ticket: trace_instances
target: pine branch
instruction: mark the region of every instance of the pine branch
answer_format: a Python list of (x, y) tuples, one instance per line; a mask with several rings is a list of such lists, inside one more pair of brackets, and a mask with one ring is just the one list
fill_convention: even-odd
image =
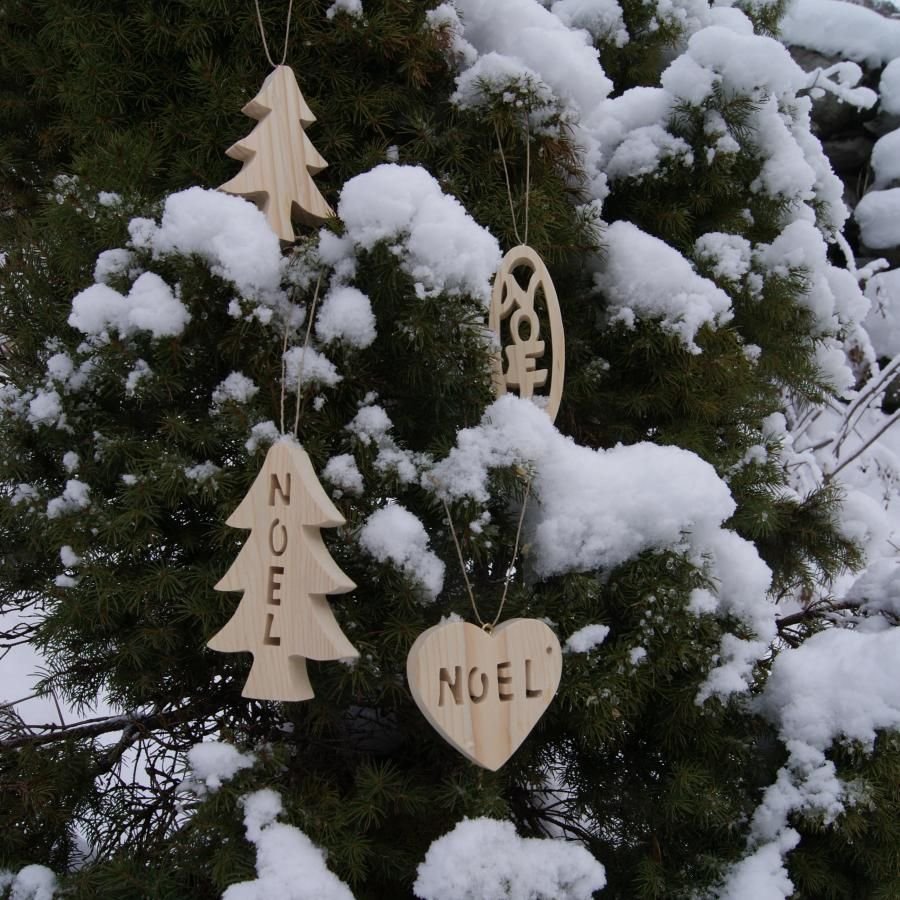
[(208, 715), (221, 707), (220, 702), (210, 699), (196, 703), (186, 705), (170, 711), (111, 716), (67, 726), (46, 725), (41, 732), (15, 736), (0, 741), (0, 752), (28, 746), (32, 747), (74, 739), (90, 738), (118, 731), (123, 731), (122, 738), (104, 757), (114, 765), (116, 755), (120, 756), (128, 746), (144, 733), (156, 731), (169, 731), (178, 725)]
[(840, 603), (811, 607), (783, 617), (776, 619), (776, 625), (779, 633), (786, 629), (818, 617), (841, 611), (849, 611), (858, 609), (859, 603), (855, 601), (845, 601)]

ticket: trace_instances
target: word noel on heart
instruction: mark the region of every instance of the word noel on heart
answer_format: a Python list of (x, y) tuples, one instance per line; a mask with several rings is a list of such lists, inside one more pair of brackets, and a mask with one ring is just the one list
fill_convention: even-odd
[[(514, 673), (512, 660), (505, 660), (497, 663), (493, 685), (491, 678), (493, 671), (485, 672), (477, 665), (469, 666), (464, 678), (465, 667), (461, 665), (453, 666), (452, 671), (447, 667), (440, 667), (438, 674), (439, 688), (438, 706), (443, 706), (451, 699), (457, 704), (463, 704), (467, 699), (473, 703), (483, 703), (496, 689), (496, 697), (499, 702), (509, 702), (515, 700), (517, 696), (532, 699), (541, 697), (546, 689), (535, 686), (534, 661), (530, 656), (516, 660), (517, 666)], [(546, 653), (552, 653), (552, 647), (546, 647)], [(518, 674), (519, 678), (514, 678), (514, 674)]]
[(326, 660), (357, 657), (358, 653), (340, 629), (325, 595), (351, 591), (357, 586), (342, 572), (323, 543), (319, 528), (341, 526), (345, 521), (320, 485), (308, 455), (300, 446), (287, 439), (272, 444), (261, 470), (243, 501), (226, 522), (229, 526), (252, 530), (234, 563), (215, 588), (224, 591), (245, 591), (239, 605), (229, 622), (207, 643), (210, 648), (224, 652), (250, 651), (255, 658), (242, 694), (246, 697), (287, 701), (307, 700), (313, 697), (305, 659)]

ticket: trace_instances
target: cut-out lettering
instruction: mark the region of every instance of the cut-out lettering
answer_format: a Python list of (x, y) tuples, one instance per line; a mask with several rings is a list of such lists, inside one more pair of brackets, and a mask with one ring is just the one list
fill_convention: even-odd
[(290, 505), (291, 495), (291, 472), (285, 473), (285, 486), (282, 486), (278, 473), (274, 473), (270, 474), (269, 506), (275, 506), (275, 496), (276, 492), (281, 496), (281, 502), (285, 505)]
[(263, 641), (264, 645), (275, 646), (280, 646), (280, 637), (272, 635), (271, 631), (274, 621), (275, 616), (271, 613), (267, 614), (265, 633)]
[(462, 670), (460, 666), (455, 666), (452, 681), (447, 668), (441, 668), (439, 674), (439, 706), (445, 705), (444, 694), (444, 686), (447, 685), (454, 700), (457, 705), (462, 704), (463, 700), (462, 691)]
[[(525, 672), (526, 698), (530, 699), (540, 697), (543, 693), (543, 688), (532, 688), (532, 660), (529, 658), (525, 658)], [(552, 648), (548, 648), (548, 652), (552, 652)]]
[[(276, 556), (283, 555), (287, 547), (288, 541), (287, 530), (277, 517), (272, 523), (269, 530), (269, 548), (271, 553)], [(280, 548), (276, 546), (275, 532), (276, 528), (280, 528), (280, 538), (279, 536)]]
[[(476, 704), (482, 702), (487, 698), (489, 687), (489, 680), (487, 675), (479, 670), (476, 666), (470, 670), (468, 677), (468, 691), (471, 701)], [(481, 692), (476, 695), (473, 690), (473, 678), (476, 674), (480, 674)]]
[(498, 697), (500, 701), (509, 701), (514, 699), (514, 694), (511, 692), (507, 693), (504, 689), (503, 685), (508, 685), (512, 683), (512, 678), (510, 674), (507, 674), (511, 668), (511, 664), (508, 660), (497, 664)]
[(267, 591), (267, 603), (271, 605), (281, 605), (281, 598), (277, 594), (281, 587), (280, 576), (284, 574), (284, 567), (280, 566), (269, 566), (269, 575)]

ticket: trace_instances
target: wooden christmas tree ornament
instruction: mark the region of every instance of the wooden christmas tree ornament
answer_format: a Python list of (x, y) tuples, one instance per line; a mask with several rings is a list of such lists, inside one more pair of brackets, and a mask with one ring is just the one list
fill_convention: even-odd
[(307, 674), (306, 659), (325, 660), (358, 657), (358, 653), (342, 632), (324, 595), (348, 592), (357, 586), (341, 571), (322, 541), (320, 528), (341, 526), (346, 522), (324, 492), (305, 450), (287, 439), (273, 444), (251, 489), (226, 523), (232, 527), (252, 530), (237, 558), (215, 589), (245, 592), (231, 620), (208, 642), (208, 647), (221, 652), (253, 652), (253, 664), (242, 694), (248, 698), (301, 702), (314, 696)]
[(561, 648), (555, 635), (545, 623), (536, 619), (511, 619), (490, 630), (462, 621), (441, 623), (422, 633), (411, 647), (407, 663), (407, 674), (412, 696), (426, 718), (442, 737), (476, 764), (493, 771), (505, 764), (527, 736), (548, 707), (559, 685), (562, 667)]
[(259, 205), (278, 237), (285, 242), (293, 242), (295, 238), (292, 222), (292, 215), (305, 224), (317, 225), (334, 214), (314, 183), (312, 176), (326, 167), (327, 163), (313, 146), (304, 129), (316, 120), (304, 99), (291, 68), (280, 64), (269, 74), (257, 96), (243, 107), (242, 112), (259, 122), (247, 137), (237, 142), (225, 152), (230, 157), (244, 163), (238, 175), (218, 188), (225, 192), (245, 197)]
[[(556, 419), (562, 396), (565, 367), (565, 345), (562, 321), (558, 298), (547, 268), (535, 250), (526, 245), (518, 245), (506, 254), (495, 277), (489, 315), (489, 327), (496, 334), (501, 346), (493, 361), (493, 382), (495, 394), (499, 396), (514, 388), (522, 398), (534, 397), (536, 388), (545, 388), (549, 379), (545, 408), (552, 421)], [(540, 321), (535, 305), (539, 291), (543, 297), (550, 329), (552, 359), (550, 369), (537, 367), (537, 362), (545, 356), (546, 342), (540, 339)], [(515, 275), (516, 270), (524, 270), (527, 275), (526, 288), (521, 286)], [(503, 326), (508, 319), (508, 336)]]

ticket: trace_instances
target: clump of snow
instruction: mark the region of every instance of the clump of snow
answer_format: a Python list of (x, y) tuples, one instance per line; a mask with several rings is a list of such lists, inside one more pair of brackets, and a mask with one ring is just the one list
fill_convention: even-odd
[(344, 285), (338, 285), (330, 290), (325, 297), (316, 320), (316, 336), (324, 343), (341, 340), (350, 345), (361, 349), (370, 346), (376, 336), (375, 319), (369, 298), (356, 288)]
[(50, 869), (40, 865), (33, 864), (24, 867), (17, 873), (0, 871), (0, 891), (10, 890), (9, 896), (10, 900), (53, 900), (59, 890), (58, 882), (55, 875)]
[(876, 189), (888, 186), (893, 182), (900, 180), (900, 128), (887, 134), (878, 139), (872, 149), (870, 163), (874, 171), (875, 177), (872, 187)]
[(629, 660), (631, 665), (634, 666), (640, 665), (647, 657), (647, 649), (641, 646), (630, 648), (629, 655)]
[(77, 479), (69, 479), (61, 496), (52, 499), (47, 503), (46, 513), (47, 517), (52, 519), (85, 509), (90, 505), (90, 489), (88, 485)]
[(149, 331), (155, 339), (180, 335), (191, 318), (187, 309), (175, 295), (171, 287), (155, 273), (145, 272), (138, 277), (125, 297), (106, 284), (95, 284), (82, 291), (74, 298), (68, 324), (87, 335), (101, 335), (112, 330), (124, 338), (140, 331)]
[(276, 821), (283, 811), (280, 795), (270, 789), (263, 789), (243, 798), (244, 820), (248, 840), (256, 846), (256, 880), (230, 885), (222, 895), (222, 900), (271, 900), (276, 897), (280, 900), (354, 900), (349, 888), (326, 867), (324, 852), (313, 844), (305, 834), (295, 827)]
[(822, 752), (834, 741), (843, 737), (872, 747), (878, 729), (900, 729), (900, 628), (872, 632), (842, 628), (832, 628), (814, 635), (798, 647), (784, 650), (775, 658), (759, 707), (779, 728), (785, 741), (800, 741)]
[(583, 627), (569, 636), (563, 648), (564, 652), (575, 653), (586, 653), (601, 645), (606, 639), (610, 631), (610, 627), (599, 624), (592, 624)]
[(694, 161), (694, 156), (690, 146), (681, 138), (673, 135), (659, 124), (652, 124), (635, 129), (628, 134), (616, 148), (607, 165), (606, 172), (611, 181), (627, 178), (638, 178), (655, 173), (665, 161), (680, 162), (689, 167)]
[(507, 394), (488, 407), (480, 425), (461, 430), (449, 455), (433, 467), (427, 478), (443, 496), (452, 499), (467, 497), (486, 503), (490, 469), (520, 465), (534, 468), (533, 491), (539, 502), (531, 505), (527, 519), (536, 569), (543, 576), (613, 567), (651, 548), (680, 546), (688, 534), (708, 536), (733, 513), (735, 506), (728, 489), (709, 465), (688, 451), (646, 443), (596, 450), (580, 446), (559, 433), (541, 410), (529, 401)]
[(501, 258), (499, 245), (494, 237), (472, 219), (457, 199), (443, 193), (437, 181), (422, 167), (383, 164), (348, 181), (342, 190), (337, 212), (347, 228), (342, 239), (323, 231), (320, 235), (320, 255), (323, 261), (335, 267), (338, 279), (352, 277), (354, 270), (352, 256), (361, 250), (370, 250), (380, 241), (390, 241), (404, 271), (415, 281), (417, 290), (424, 295), (447, 294), (467, 294), (488, 302), (491, 290), (491, 280)]
[(714, 232), (703, 235), (695, 241), (694, 249), (697, 259), (710, 265), (714, 276), (720, 279), (738, 282), (750, 271), (752, 248), (749, 241), (737, 235)]
[(364, 487), (363, 477), (358, 468), (355, 459), (352, 454), (340, 454), (330, 459), (322, 471), (322, 476), (343, 492), (355, 496), (359, 496), (363, 493)]
[(450, 37), (449, 52), (452, 62), (464, 67), (472, 65), (477, 59), (478, 54), (474, 47), (463, 38), (464, 29), (456, 8), (450, 3), (445, 2), (426, 12), (426, 26), (433, 30), (442, 30)]
[(353, 434), (362, 442), (369, 445), (373, 443), (378, 444), (384, 440), (392, 425), (391, 420), (383, 408), (376, 404), (369, 404), (361, 407), (353, 419), (345, 428)]
[(54, 390), (47, 391), (39, 389), (28, 403), (27, 421), (35, 428), (42, 425), (51, 425), (59, 423), (63, 419), (62, 402), (59, 393)]
[(184, 473), (187, 479), (203, 483), (213, 478), (221, 471), (220, 467), (208, 460), (205, 462), (184, 468)]
[(607, 883), (603, 866), (580, 844), (563, 840), (518, 837), (512, 823), (483, 818), (462, 821), (456, 828), (433, 843), (418, 868), (418, 877), (412, 889), (420, 900), (461, 900), (468, 897), (489, 900), (588, 900)]
[(62, 565), (68, 568), (71, 568), (77, 566), (82, 562), (82, 558), (76, 553), (70, 545), (63, 545), (60, 549), (60, 557)]
[(71, 474), (75, 472), (79, 468), (80, 462), (80, 457), (75, 451), (67, 451), (63, 456), (62, 460), (63, 466), (68, 473)]
[(370, 515), (359, 534), (359, 545), (380, 562), (390, 562), (421, 587), (428, 600), (434, 600), (442, 589), (445, 570), (444, 564), (429, 548), (429, 538), (424, 526), (419, 518), (398, 503), (392, 503)]
[(865, 65), (870, 68), (877, 68), (900, 55), (900, 21), (883, 16), (871, 9), (841, 0), (792, 0), (781, 23), (780, 34), (787, 44), (808, 48), (828, 56), (843, 57)]
[(133, 269), (136, 257), (132, 251), (122, 248), (101, 251), (95, 264), (94, 275), (94, 282), (107, 284), (115, 277), (126, 274), (130, 274)]
[(516, 60), (539, 76), (561, 100), (573, 106), (576, 112), (588, 112), (612, 92), (612, 83), (603, 70), (591, 37), (585, 30), (567, 28), (558, 17), (533, 0), (493, 0), (488, 4), (475, 0), (454, 0), (465, 26), (465, 38), (482, 54), (495, 52)]
[(866, 246), (876, 249), (890, 248), (900, 244), (900, 188), (892, 188), (885, 190), (873, 190), (863, 196), (854, 210), (854, 217), (859, 225), (863, 242)]
[(775, 39), (751, 34), (741, 34), (720, 24), (702, 29), (691, 36), (686, 53), (676, 59), (662, 75), (662, 86), (674, 95), (694, 103), (700, 103), (710, 95), (714, 84), (723, 83), (734, 91), (754, 96), (768, 95), (800, 90), (807, 86), (808, 76), (794, 61), (783, 44)]
[(126, 396), (133, 396), (142, 380), (148, 377), (152, 376), (153, 372), (148, 363), (142, 359), (137, 359), (126, 378), (124, 386)]
[(323, 354), (309, 346), (300, 346), (292, 348), (284, 353), (286, 387), (290, 390), (295, 391), (299, 387), (309, 384), (317, 384), (331, 387), (340, 382), (342, 378), (334, 364)]
[(223, 742), (211, 741), (194, 745), (188, 752), (188, 763), (195, 780), (203, 783), (208, 790), (215, 791), (242, 770), (253, 766), (257, 760), (253, 754), (240, 752), (233, 745)]
[(100, 191), (97, 195), (97, 202), (104, 207), (114, 207), (120, 205), (122, 201), (122, 196), (116, 192)]
[(679, 337), (690, 352), (699, 353), (700, 349), (695, 340), (698, 330), (705, 325), (715, 328), (728, 322), (732, 316), (730, 299), (724, 291), (695, 272), (688, 261), (676, 250), (664, 242), (642, 231), (630, 222), (618, 221), (611, 224), (604, 234), (606, 257), (601, 270), (594, 279), (608, 301), (611, 320), (632, 327), (638, 319), (658, 321), (662, 329)]
[[(892, 59), (885, 67), (882, 72), (879, 87), (880, 107), (882, 111), (891, 115), (900, 115), (900, 55), (898, 58)], [(900, 39), (898, 39), (898, 49), (900, 49)]]
[(334, 0), (326, 11), (326, 18), (331, 20), (340, 12), (354, 18), (360, 18), (363, 14), (363, 9), (361, 0)]
[(213, 409), (218, 410), (227, 402), (243, 404), (251, 400), (258, 393), (259, 388), (252, 379), (239, 372), (232, 372), (221, 382), (217, 385), (212, 394), (211, 400)]
[(273, 421), (268, 420), (255, 424), (251, 429), (251, 436), (245, 443), (245, 447), (249, 453), (254, 453), (260, 446), (267, 446), (280, 439), (281, 435), (280, 431)]
[(526, 98), (531, 108), (553, 105), (555, 99), (553, 93), (537, 74), (514, 58), (492, 52), (482, 56), (462, 74), (457, 79), (457, 89), (451, 97), (451, 101), (462, 109), (476, 109), (490, 104), (492, 98), (500, 95), (508, 102), (525, 102)]
[(751, 854), (732, 867), (725, 882), (716, 894), (717, 900), (783, 900), (793, 895), (794, 887), (784, 864), (784, 854), (795, 847), (799, 843), (800, 837), (798, 833), (792, 830), (776, 841), (761, 845)]
[(214, 190), (193, 187), (167, 197), (160, 223), (140, 217), (131, 221), (128, 229), (135, 248), (150, 250), (155, 258), (170, 254), (197, 255), (206, 261), (213, 273), (233, 283), (244, 296), (271, 302), (279, 297), (282, 266), (280, 244), (262, 212), (252, 203), (244, 199)]
[(626, 46), (630, 38), (624, 22), (622, 9), (617, 0), (556, 0), (550, 8), (552, 13), (571, 29), (585, 29), (595, 40), (614, 43), (618, 47)]

